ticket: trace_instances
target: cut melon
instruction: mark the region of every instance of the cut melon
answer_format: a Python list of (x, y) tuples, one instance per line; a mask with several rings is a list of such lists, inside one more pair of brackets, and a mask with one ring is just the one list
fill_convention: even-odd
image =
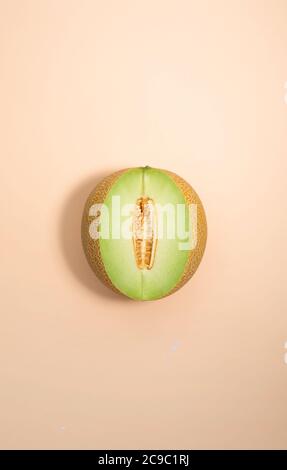
[(201, 260), (205, 248), (207, 232), (205, 213), (200, 199), (188, 183), (173, 173), (163, 170), (145, 167), (122, 170), (107, 177), (92, 192), (85, 205), (82, 223), (82, 240), (85, 253), (90, 265), (100, 279), (109, 287), (119, 293), (136, 300), (153, 300), (162, 298), (174, 292), (184, 285), (195, 272)]

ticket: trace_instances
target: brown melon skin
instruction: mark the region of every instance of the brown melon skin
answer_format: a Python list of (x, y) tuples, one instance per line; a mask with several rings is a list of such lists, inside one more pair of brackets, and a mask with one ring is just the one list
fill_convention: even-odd
[(89, 226), (93, 219), (94, 218), (89, 216), (89, 209), (94, 204), (102, 204), (106, 198), (108, 193), (119, 177), (125, 173), (129, 169), (123, 169), (107, 176), (96, 186), (89, 196), (84, 207), (81, 228), (82, 245), (88, 262), (90, 266), (98, 278), (108, 287), (118, 294), (123, 295), (113, 284), (108, 276), (103, 263), (100, 251), (100, 245), (99, 240), (94, 240), (90, 237), (89, 230)]
[[(89, 226), (93, 219), (88, 215), (90, 207), (94, 204), (103, 203), (115, 182), (126, 172), (133, 168), (128, 168), (116, 172), (104, 178), (95, 188), (89, 196), (84, 207), (81, 229), (82, 241), (83, 247), (88, 263), (98, 278), (108, 287), (118, 294), (125, 296), (112, 283), (105, 269), (101, 256), (99, 240), (93, 240), (89, 234)], [(167, 170), (160, 169), (162, 172), (167, 174), (176, 184), (182, 192), (184, 196), (187, 205), (192, 204), (197, 204), (197, 244), (196, 248), (190, 251), (189, 257), (181, 278), (175, 286), (166, 294), (162, 298), (166, 297), (176, 292), (188, 282), (199, 266), (205, 250), (207, 238), (207, 225), (205, 213), (203, 206), (199, 197), (192, 187), (182, 178), (176, 174)]]
[(207, 224), (205, 212), (201, 200), (191, 185), (178, 175), (172, 172), (165, 170), (161, 170), (173, 179), (184, 195), (187, 206), (193, 203), (197, 205), (197, 245), (195, 249), (190, 251), (188, 260), (181, 278), (176, 285), (165, 297), (170, 295), (176, 292), (188, 282), (196, 271), (201, 261), (205, 250), (207, 239)]

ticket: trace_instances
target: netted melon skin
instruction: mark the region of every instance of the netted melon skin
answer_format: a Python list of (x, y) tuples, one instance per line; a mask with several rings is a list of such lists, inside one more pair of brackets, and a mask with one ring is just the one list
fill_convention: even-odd
[(100, 245), (99, 240), (95, 240), (90, 237), (89, 230), (89, 226), (93, 219), (93, 217), (89, 216), (89, 209), (94, 204), (103, 204), (108, 194), (108, 193), (119, 177), (129, 170), (127, 169), (123, 169), (105, 177), (95, 188), (91, 193), (88, 198), (85, 205), (82, 219), (81, 230), (82, 244), (88, 263), (98, 278), (108, 287), (118, 294), (123, 295), (112, 283), (105, 269), (100, 250)]
[(188, 260), (181, 278), (175, 286), (166, 296), (168, 296), (176, 292), (188, 282), (196, 271), (201, 261), (205, 250), (207, 239), (207, 224), (205, 212), (201, 200), (191, 185), (182, 178), (176, 174), (167, 170), (161, 170), (171, 177), (183, 193), (187, 205), (196, 204), (197, 208), (197, 246), (192, 250), (190, 252)]

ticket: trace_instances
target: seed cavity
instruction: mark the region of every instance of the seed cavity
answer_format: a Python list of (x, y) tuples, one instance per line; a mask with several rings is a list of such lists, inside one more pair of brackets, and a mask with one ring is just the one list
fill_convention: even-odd
[(154, 262), (157, 243), (157, 225), (156, 210), (154, 202), (151, 198), (144, 196), (137, 199), (134, 212), (132, 228), (134, 252), (135, 256), (136, 264), (139, 269), (152, 269)]

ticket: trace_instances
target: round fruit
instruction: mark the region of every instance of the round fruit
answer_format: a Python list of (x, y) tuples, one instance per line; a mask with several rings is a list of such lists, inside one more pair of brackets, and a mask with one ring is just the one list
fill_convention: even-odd
[(206, 218), (202, 204), (198, 196), (189, 184), (180, 177), (169, 171), (147, 167), (140, 167), (121, 170), (107, 177), (99, 183), (89, 196), (84, 209), (82, 224), (82, 242), (88, 262), (98, 277), (109, 287), (118, 293), (136, 300), (155, 300), (174, 293), (188, 281), (197, 269), (204, 252), (207, 234)]

